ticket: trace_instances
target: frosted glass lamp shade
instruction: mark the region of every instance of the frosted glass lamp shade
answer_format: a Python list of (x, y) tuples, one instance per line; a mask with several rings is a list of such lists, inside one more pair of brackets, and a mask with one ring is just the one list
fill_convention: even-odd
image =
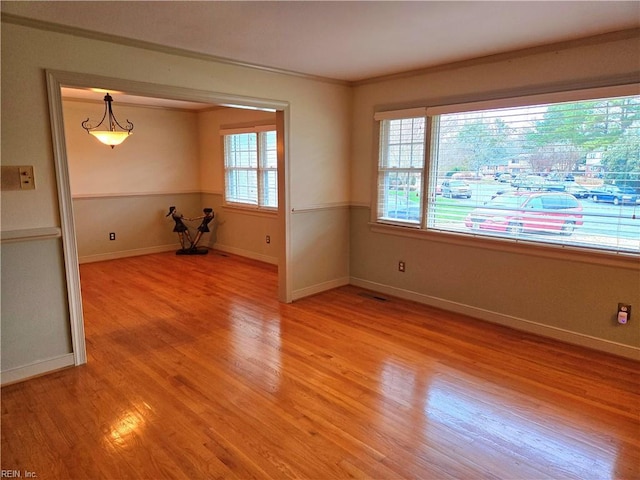
[(120, 144), (125, 141), (131, 133), (128, 131), (90, 131), (89, 133), (98, 139), (102, 144), (108, 145), (112, 147)]
[[(115, 145), (120, 145), (131, 133), (134, 126), (127, 118), (126, 123), (126, 127), (122, 126), (116, 119), (112, 109), (112, 98), (108, 92), (104, 97), (105, 107), (103, 116), (99, 123), (92, 127), (88, 118), (80, 124), (86, 131), (95, 137), (102, 143), (109, 146), (113, 149)], [(102, 126), (103, 130), (97, 130)], [(108, 126), (108, 130), (103, 129)], [(121, 130), (116, 130), (118, 126)]]

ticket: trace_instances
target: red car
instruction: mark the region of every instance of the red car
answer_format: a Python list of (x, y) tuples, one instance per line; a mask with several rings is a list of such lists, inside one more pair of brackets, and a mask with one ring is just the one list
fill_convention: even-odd
[(475, 209), (465, 218), (465, 226), (473, 230), (501, 232), (505, 232), (516, 235), (526, 232), (546, 233), (553, 232), (571, 235), (576, 227), (582, 225), (582, 208), (579, 202), (573, 195), (557, 192), (509, 192), (497, 196), (487, 203), (484, 207)]

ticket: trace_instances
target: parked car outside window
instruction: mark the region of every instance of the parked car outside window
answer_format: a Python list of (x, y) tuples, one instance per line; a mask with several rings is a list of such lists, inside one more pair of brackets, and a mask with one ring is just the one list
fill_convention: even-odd
[(466, 227), (474, 230), (500, 232), (504, 232), (514, 235), (519, 235), (525, 232), (545, 233), (554, 232), (566, 235), (571, 235), (576, 227), (582, 225), (582, 207), (573, 195), (562, 193), (535, 192), (511, 192), (496, 196), (483, 207), (475, 209), (469, 213), (465, 220)]
[(496, 178), (499, 182), (504, 183), (510, 183), (514, 177), (511, 174), (507, 173), (501, 173), (496, 176)]
[(458, 198), (471, 198), (471, 187), (465, 181), (459, 180), (445, 180), (442, 184), (441, 188), (443, 197)]
[(565, 191), (571, 194), (577, 198), (588, 198), (590, 194), (590, 191), (576, 183), (571, 183), (566, 186)]
[(564, 191), (566, 186), (559, 182), (548, 179), (538, 175), (528, 175), (523, 177), (518, 177), (511, 182), (511, 186), (521, 189), (529, 190), (552, 191)]
[(539, 180), (540, 182), (544, 181), (539, 176), (533, 175), (526, 173), (521, 173), (512, 177), (509, 184), (513, 187), (519, 187), (524, 186), (525, 183), (531, 185), (535, 183)]
[(629, 187), (620, 187), (613, 185), (604, 185), (591, 190), (590, 195), (591, 199), (595, 202), (605, 202), (612, 203), (616, 205), (623, 204), (635, 204), (640, 203), (640, 196), (638, 196), (633, 188)]
[(390, 218), (397, 220), (406, 220), (412, 222), (420, 222), (420, 207), (417, 205), (408, 205), (408, 206), (393, 208), (395, 209), (390, 209), (387, 215)]

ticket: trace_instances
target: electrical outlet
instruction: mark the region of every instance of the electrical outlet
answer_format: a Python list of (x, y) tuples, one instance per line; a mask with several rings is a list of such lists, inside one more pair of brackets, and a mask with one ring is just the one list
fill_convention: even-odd
[(265, 239), (267, 244), (270, 244), (270, 235), (266, 235), (266, 239)]
[(405, 272), (405, 262), (403, 261), (399, 261), (398, 266), (398, 270), (401, 272)]
[(115, 232), (110, 232), (109, 235), (109, 239), (110, 241), (114, 241), (116, 239), (116, 235)]
[(630, 319), (631, 305), (622, 303), (618, 303), (617, 318), (618, 323), (622, 325), (627, 324)]

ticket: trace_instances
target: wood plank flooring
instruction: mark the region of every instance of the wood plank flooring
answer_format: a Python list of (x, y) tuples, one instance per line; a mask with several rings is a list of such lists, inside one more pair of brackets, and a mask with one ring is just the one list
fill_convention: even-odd
[(2, 388), (2, 469), (43, 479), (222, 479), (336, 479), (351, 478), (392, 479), (640, 479), (640, 365), (636, 362), (552, 341), (394, 298), (378, 299), (355, 287), (340, 288), (286, 305), (277, 302), (276, 267), (212, 251), (208, 256), (189, 257), (161, 254), (81, 265), (81, 277), (89, 364)]

